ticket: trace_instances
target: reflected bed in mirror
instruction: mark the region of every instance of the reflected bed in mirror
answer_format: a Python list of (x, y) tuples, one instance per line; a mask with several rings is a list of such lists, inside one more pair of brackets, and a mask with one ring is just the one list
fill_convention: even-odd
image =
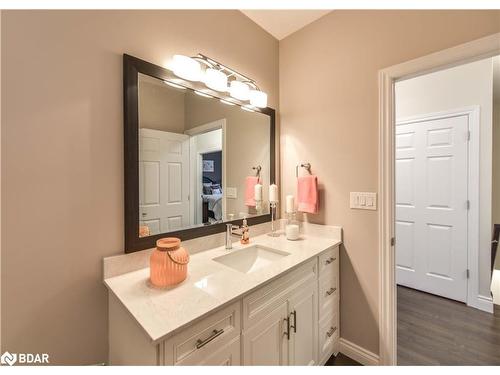
[[(225, 231), (226, 222), (238, 223), (246, 216), (252, 225), (270, 220), (268, 199), (267, 195), (269, 185), (274, 182), (274, 110), (269, 108), (253, 112), (244, 110), (238, 105), (228, 105), (214, 96), (205, 97), (188, 88), (173, 87), (164, 82), (172, 78), (172, 73), (168, 70), (124, 54), (125, 126), (125, 246), (126, 252), (154, 247), (158, 237), (175, 236), (184, 240)], [(253, 198), (253, 185), (258, 179), (263, 186), (262, 204), (257, 204)]]

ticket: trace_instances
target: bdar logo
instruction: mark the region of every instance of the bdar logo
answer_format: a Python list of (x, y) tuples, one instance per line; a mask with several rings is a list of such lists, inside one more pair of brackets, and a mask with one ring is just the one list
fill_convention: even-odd
[(9, 364), (7, 365), (11, 366), (17, 362), (17, 356), (16, 354), (12, 354), (7, 351), (1, 355), (0, 360), (1, 364), (4, 365)]

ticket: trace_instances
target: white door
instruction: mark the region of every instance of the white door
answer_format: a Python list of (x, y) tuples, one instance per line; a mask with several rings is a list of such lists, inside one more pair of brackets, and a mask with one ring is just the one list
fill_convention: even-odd
[(274, 309), (271, 313), (249, 329), (243, 332), (243, 365), (269, 366), (278, 365), (288, 365), (288, 340), (285, 333), (287, 329), (285, 320), (287, 317), (287, 303), (285, 300), (278, 308)]
[(310, 365), (315, 365), (317, 362), (317, 350), (318, 342), (317, 338), (318, 324), (318, 318), (317, 308), (318, 304), (317, 289), (314, 284), (307, 284), (300, 287), (300, 292), (294, 294), (289, 300), (289, 306), (291, 330), (289, 345), (289, 365), (301, 366)]
[(182, 134), (173, 133), (149, 129), (140, 129), (139, 164), (139, 189), (140, 223), (149, 227), (151, 235), (158, 234), (182, 228), (189, 225), (189, 136)]
[(399, 123), (396, 128), (396, 275), (398, 284), (456, 300), (465, 302), (467, 295), (467, 222), (468, 116), (458, 115), (454, 117)]

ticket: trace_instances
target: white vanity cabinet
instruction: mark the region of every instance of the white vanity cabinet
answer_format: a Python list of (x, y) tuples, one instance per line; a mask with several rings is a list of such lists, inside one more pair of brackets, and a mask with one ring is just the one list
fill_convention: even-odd
[(338, 352), (339, 344), (339, 254), (338, 245), (320, 253), (291, 270), (280, 275), (256, 289), (225, 306), (210, 313), (188, 325), (158, 344), (152, 344), (131, 316), (114, 296), (110, 295), (110, 364), (188, 365), (323, 365), (331, 355)]
[(317, 259), (314, 259), (275, 280), (247, 296), (243, 298), (243, 329), (242, 333), (243, 351), (243, 365), (308, 365), (317, 363), (317, 332), (318, 316), (317, 283)]

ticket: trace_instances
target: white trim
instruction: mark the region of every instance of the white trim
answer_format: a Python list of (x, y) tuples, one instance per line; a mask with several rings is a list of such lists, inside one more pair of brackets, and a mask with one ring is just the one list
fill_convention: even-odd
[[(226, 118), (223, 118), (218, 120), (185, 130), (184, 133), (190, 136), (190, 166), (191, 170), (190, 175), (190, 218), (192, 223), (201, 216), (201, 196), (197, 193), (202, 190), (201, 185), (201, 180), (196, 177), (200, 174), (199, 168), (201, 164), (200, 161), (200, 153), (195, 154), (194, 149), (194, 136), (220, 129), (222, 129), (222, 189), (223, 193), (222, 206), (222, 217), (225, 218), (226, 214), (226, 185), (227, 181), (226, 174), (227, 170), (226, 165), (226, 152), (227, 148), (226, 144), (227, 134)], [(205, 149), (203, 153), (218, 151), (220, 149)]]
[(493, 314), (494, 312), (494, 308), (493, 301), (492, 297), (491, 297), (484, 296), (479, 294), (475, 296), (474, 301), (474, 305), (470, 305), (471, 306), (475, 307), (477, 309)]
[(379, 348), (380, 363), (386, 365), (393, 365), (397, 364), (396, 309), (395, 255), (391, 244), (391, 239), (394, 235), (394, 129), (395, 125), (394, 110), (394, 81), (421, 75), (435, 71), (494, 56), (500, 54), (500, 32), (486, 37), (387, 68), (379, 71), (379, 193), (380, 204), (379, 217)]
[(214, 130), (221, 129), (223, 125), (222, 122), (223, 120), (225, 123), (225, 119), (222, 119), (211, 122), (195, 127), (185, 130), (184, 133), (191, 136), (197, 135), (209, 132)]
[(375, 366), (379, 365), (379, 356), (376, 354), (343, 338), (340, 338), (340, 352), (343, 354), (365, 366)]

